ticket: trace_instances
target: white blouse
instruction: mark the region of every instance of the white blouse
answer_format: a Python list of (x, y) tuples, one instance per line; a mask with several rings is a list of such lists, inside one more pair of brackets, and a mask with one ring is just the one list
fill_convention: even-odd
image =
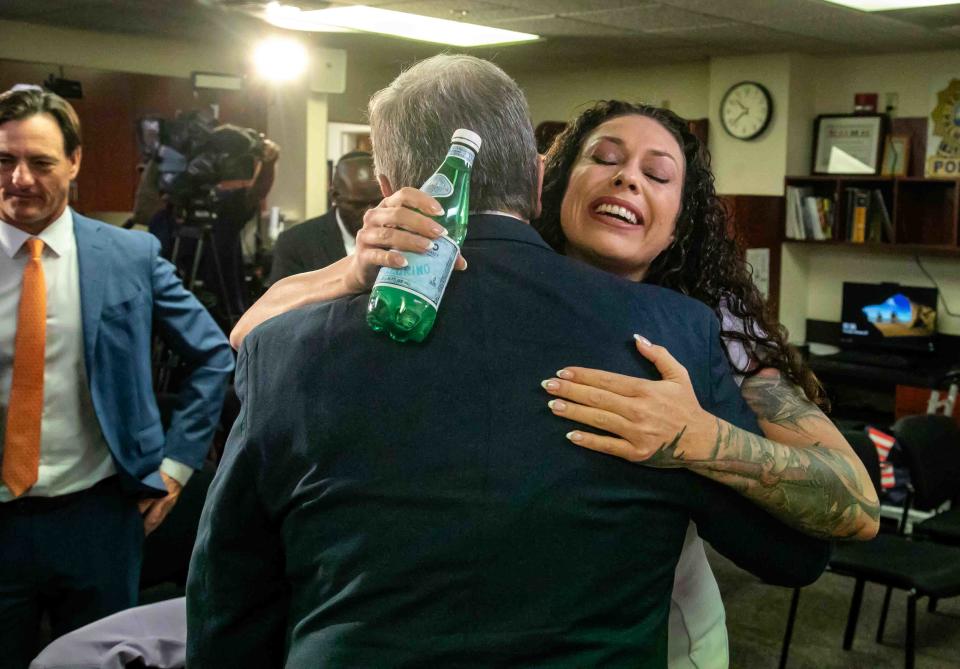
[[(681, 554), (676, 568), (668, 623), (668, 669), (727, 669), (729, 665), (728, 637), (725, 622), (725, 611), (717, 583), (706, 557), (703, 540), (698, 536), (695, 523), (690, 521)], [(735, 380), (739, 386), (743, 380), (743, 371), (749, 370), (751, 361), (742, 342), (724, 339), (733, 367)], [(743, 323), (722, 306), (722, 330), (743, 330)]]

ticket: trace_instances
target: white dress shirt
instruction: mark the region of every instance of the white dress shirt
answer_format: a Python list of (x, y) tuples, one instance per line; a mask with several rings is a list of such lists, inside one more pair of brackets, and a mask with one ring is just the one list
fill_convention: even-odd
[[(80, 289), (79, 265), (71, 210), (67, 207), (62, 215), (36, 236), (45, 242), (41, 260), (46, 284), (47, 305), (44, 388), (38, 480), (24, 495), (30, 496), (56, 496), (84, 490), (117, 472), (105, 441), (92, 403), (85, 364)], [(12, 379), (14, 344), (23, 273), (29, 255), (24, 243), (31, 235), (0, 220), (0, 444), (3, 440)], [(184, 484), (193, 470), (178, 462), (165, 460), (161, 470)], [(0, 483), (0, 503), (13, 498), (6, 486)]]
[(341, 234), (347, 256), (351, 255), (355, 252), (356, 246), (356, 240), (346, 227), (340, 215), (339, 209), (335, 209), (335, 215), (339, 230)]

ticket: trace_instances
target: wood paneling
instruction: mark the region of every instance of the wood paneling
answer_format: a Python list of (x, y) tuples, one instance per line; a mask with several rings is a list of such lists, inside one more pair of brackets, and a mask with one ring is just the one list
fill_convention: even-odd
[(781, 256), (781, 244), (783, 237), (784, 213), (784, 198), (779, 196), (730, 195), (721, 197), (731, 213), (733, 231), (744, 248), (768, 248), (770, 254), (769, 275), (769, 302), (774, 314), (778, 313), (779, 307), (780, 274)]
[(894, 135), (905, 135), (910, 137), (909, 145), (910, 149), (908, 171), (906, 176), (913, 177), (924, 177), (927, 137), (927, 119), (923, 117), (892, 118), (890, 133)]

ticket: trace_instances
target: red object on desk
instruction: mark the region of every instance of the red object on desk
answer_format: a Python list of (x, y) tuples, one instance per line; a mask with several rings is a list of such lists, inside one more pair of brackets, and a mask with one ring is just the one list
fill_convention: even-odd
[[(904, 416), (926, 414), (929, 400), (932, 389), (909, 386), (897, 385), (895, 399), (895, 418), (898, 420)], [(960, 427), (960, 401), (953, 409), (953, 418)], [(941, 395), (946, 391), (941, 390)]]

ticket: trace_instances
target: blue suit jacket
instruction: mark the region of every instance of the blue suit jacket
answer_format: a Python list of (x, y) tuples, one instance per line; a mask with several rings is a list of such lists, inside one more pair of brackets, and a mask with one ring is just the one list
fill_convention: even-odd
[[(167, 494), (157, 469), (165, 456), (196, 469), (202, 465), (218, 421), (228, 377), (235, 363), (226, 337), (203, 306), (182, 284), (171, 263), (159, 257), (159, 241), (147, 233), (125, 230), (73, 213), (78, 258), (85, 361), (93, 404), (103, 434), (125, 489), (135, 493), (150, 495)], [(157, 332), (186, 363), (190, 371), (183, 381), (168, 431), (164, 434), (153, 389), (151, 366), (152, 333)]]
[(430, 338), (422, 346), (397, 344), (366, 326), (366, 294), (301, 309), (266, 323), (245, 338), (235, 383), (243, 403), (204, 509), (188, 582), (188, 667), (665, 667), (666, 627), (675, 568), (690, 518), (713, 546), (767, 581), (797, 585), (815, 580), (827, 561), (829, 545), (792, 530), (732, 491), (688, 471), (646, 468), (575, 446), (563, 437), (574, 426), (550, 413), (540, 382), (565, 365), (581, 365), (654, 379), (657, 371), (636, 352), (631, 335), (636, 332), (666, 346), (687, 369), (702, 407), (748, 430), (757, 426), (730, 374), (719, 337), (719, 320), (704, 304), (658, 287), (633, 284), (554, 253), (530, 227), (508, 217), (473, 215), (464, 249), (471, 269), (453, 276)]

